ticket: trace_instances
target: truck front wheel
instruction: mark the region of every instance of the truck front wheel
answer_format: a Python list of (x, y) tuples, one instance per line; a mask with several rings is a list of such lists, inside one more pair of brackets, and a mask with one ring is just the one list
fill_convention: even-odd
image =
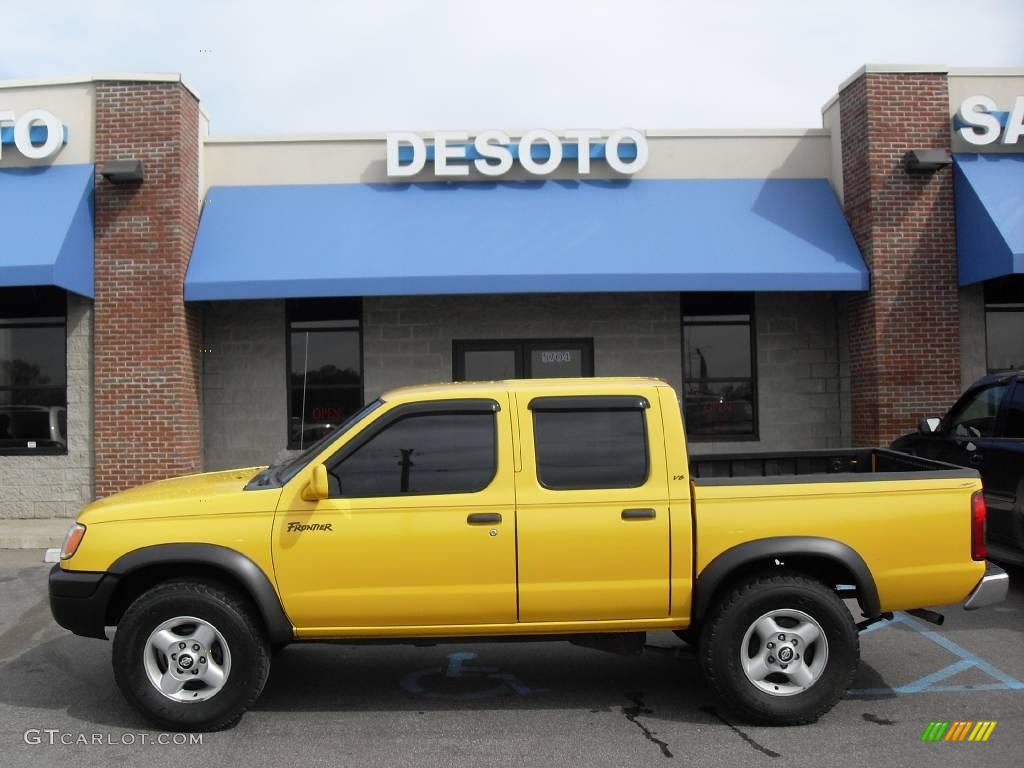
[(700, 656), (706, 679), (726, 707), (748, 721), (763, 725), (794, 725), (814, 722), (836, 704), (851, 684), (859, 659), (859, 639), (852, 616), (832, 589), (818, 581), (802, 575), (762, 575), (736, 586), (713, 610), (701, 633)]
[(148, 718), (167, 730), (207, 731), (223, 728), (235, 723), (260, 694), (269, 672), (269, 645), (261, 626), (255, 621), (253, 609), (241, 595), (219, 585), (193, 580), (180, 580), (160, 584), (139, 596), (121, 618), (114, 638), (112, 658), (115, 680), (125, 697)]

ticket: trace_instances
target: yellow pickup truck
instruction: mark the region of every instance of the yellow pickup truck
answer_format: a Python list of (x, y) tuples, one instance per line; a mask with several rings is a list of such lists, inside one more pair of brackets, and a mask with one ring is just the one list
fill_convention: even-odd
[[(237, 720), (258, 696), (268, 676), (272, 651), (290, 642), (391, 640), (397, 642), (471, 637), (560, 636), (591, 647), (640, 652), (647, 631), (673, 630), (697, 647), (707, 681), (729, 707), (750, 721), (767, 724), (805, 724), (827, 712), (846, 691), (859, 660), (858, 629), (895, 611), (962, 602), (971, 609), (1004, 599), (1008, 576), (984, 561), (985, 507), (977, 472), (883, 449), (688, 457), (678, 397), (670, 386), (656, 379), (610, 378), (461, 383), (403, 388), (386, 393), (303, 453), (281, 464), (156, 481), (86, 506), (71, 528), (48, 586), (55, 621), (82, 636), (105, 638), (106, 627), (115, 626), (112, 658), (116, 682), (130, 701), (163, 728), (205, 730), (221, 728)], [(857, 621), (842, 599), (855, 598), (864, 619)]]

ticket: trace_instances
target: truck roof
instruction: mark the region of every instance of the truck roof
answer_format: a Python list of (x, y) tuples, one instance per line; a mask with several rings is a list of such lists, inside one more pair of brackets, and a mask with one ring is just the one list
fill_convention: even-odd
[(1024, 369), (1018, 370), (1009, 370), (985, 375), (974, 382), (969, 388), (972, 388), (987, 384), (993, 383), (1011, 378), (1024, 376)]
[(393, 389), (384, 393), (380, 398), (386, 401), (413, 399), (419, 397), (460, 397), (485, 396), (498, 391), (563, 393), (568, 394), (606, 393), (612, 390), (620, 390), (624, 387), (667, 387), (666, 381), (651, 377), (586, 377), (576, 378), (512, 379), (492, 381), (462, 382), (451, 382), (406, 386)]

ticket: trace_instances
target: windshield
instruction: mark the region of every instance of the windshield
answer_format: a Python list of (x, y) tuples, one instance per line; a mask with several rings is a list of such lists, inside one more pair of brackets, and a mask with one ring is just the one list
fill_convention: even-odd
[(355, 424), (383, 404), (384, 400), (378, 399), (365, 406), (343, 423), (297, 455), (272, 465), (258, 474), (247, 484), (246, 489), (258, 489), (282, 486), (292, 478), (329, 444), (334, 441)]

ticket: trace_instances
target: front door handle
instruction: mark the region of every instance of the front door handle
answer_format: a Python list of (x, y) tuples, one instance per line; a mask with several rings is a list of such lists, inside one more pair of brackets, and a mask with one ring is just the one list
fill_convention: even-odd
[(472, 513), (467, 516), (467, 523), (471, 525), (477, 525), (496, 524), (502, 522), (502, 517), (500, 513)]
[(983, 460), (983, 455), (978, 453), (971, 454), (970, 460), (971, 464), (976, 465), (980, 465)]
[(632, 509), (624, 509), (621, 514), (621, 518), (624, 520), (656, 519), (656, 511), (651, 508), (634, 508)]

